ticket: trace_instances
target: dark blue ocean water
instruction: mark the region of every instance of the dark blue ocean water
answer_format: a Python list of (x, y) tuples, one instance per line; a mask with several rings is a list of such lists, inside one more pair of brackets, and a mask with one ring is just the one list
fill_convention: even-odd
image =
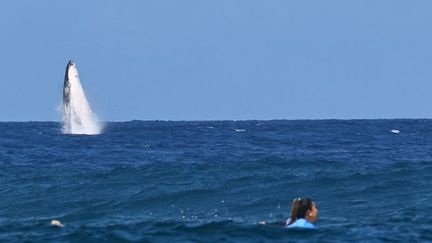
[[(103, 134), (94, 136), (64, 135), (58, 122), (0, 123), (0, 242), (101, 242), (118, 241), (161, 242), (217, 242), (314, 241), (327, 242), (366, 241), (432, 241), (432, 120), (328, 120), (316, 121), (300, 120), (296, 121), (224, 121), (190, 122), (138, 121), (115, 123), (107, 123)], [(259, 220), (278, 221), (288, 218), (292, 198), (307, 196), (314, 199), (320, 212), (316, 230), (290, 230), (282, 227), (257, 225)], [(52, 219), (58, 219), (66, 225), (62, 228), (49, 226)], [(391, 133), (391, 129), (400, 129), (400, 134)]]

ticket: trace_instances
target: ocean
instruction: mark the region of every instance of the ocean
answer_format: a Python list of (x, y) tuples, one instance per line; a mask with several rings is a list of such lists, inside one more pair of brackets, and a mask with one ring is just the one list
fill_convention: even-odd
[[(432, 241), (432, 119), (401, 119), (397, 120), (283, 120), (261, 121), (138, 121), (105, 123), (103, 133), (99, 135), (63, 135), (59, 122), (0, 122), (0, 242), (249, 242), (355, 242)], [(311, 197), (315, 202), (320, 214), (314, 230), (295, 230), (277, 226), (260, 226), (259, 221), (285, 221), (289, 216), (291, 204), (294, 197)], [(61, 221), (65, 227), (54, 227), (49, 224), (54, 219)]]

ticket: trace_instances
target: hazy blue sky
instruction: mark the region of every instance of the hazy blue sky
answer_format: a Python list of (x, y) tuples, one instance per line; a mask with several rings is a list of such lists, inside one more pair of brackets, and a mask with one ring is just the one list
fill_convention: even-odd
[(0, 121), (60, 120), (56, 109), (61, 103), (64, 72), (68, 59), (76, 60), (82, 83), (93, 109), (102, 120), (163, 119), (178, 120), (240, 119), (367, 118), (432, 118), (432, 1), (362, 0), (353, 1), (311, 0), (231, 0), (197, 1), (175, 0), (170, 1), (94, 0), (0, 0)]

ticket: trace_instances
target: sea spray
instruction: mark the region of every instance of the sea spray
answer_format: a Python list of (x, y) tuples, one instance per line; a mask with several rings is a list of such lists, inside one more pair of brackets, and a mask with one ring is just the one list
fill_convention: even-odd
[(65, 72), (65, 76), (63, 94), (63, 134), (82, 134), (93, 135), (101, 133), (102, 127), (94, 113), (93, 113), (87, 100), (83, 89), (80, 82), (78, 71), (74, 61), (69, 61)]

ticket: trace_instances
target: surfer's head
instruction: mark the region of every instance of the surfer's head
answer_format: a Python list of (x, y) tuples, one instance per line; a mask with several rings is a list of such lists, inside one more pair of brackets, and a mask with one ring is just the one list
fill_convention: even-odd
[(290, 224), (294, 223), (297, 219), (301, 218), (305, 219), (311, 223), (317, 221), (318, 217), (318, 209), (317, 209), (315, 204), (311, 199), (307, 198), (295, 198), (293, 201), (292, 205), (290, 221), (289, 225)]

